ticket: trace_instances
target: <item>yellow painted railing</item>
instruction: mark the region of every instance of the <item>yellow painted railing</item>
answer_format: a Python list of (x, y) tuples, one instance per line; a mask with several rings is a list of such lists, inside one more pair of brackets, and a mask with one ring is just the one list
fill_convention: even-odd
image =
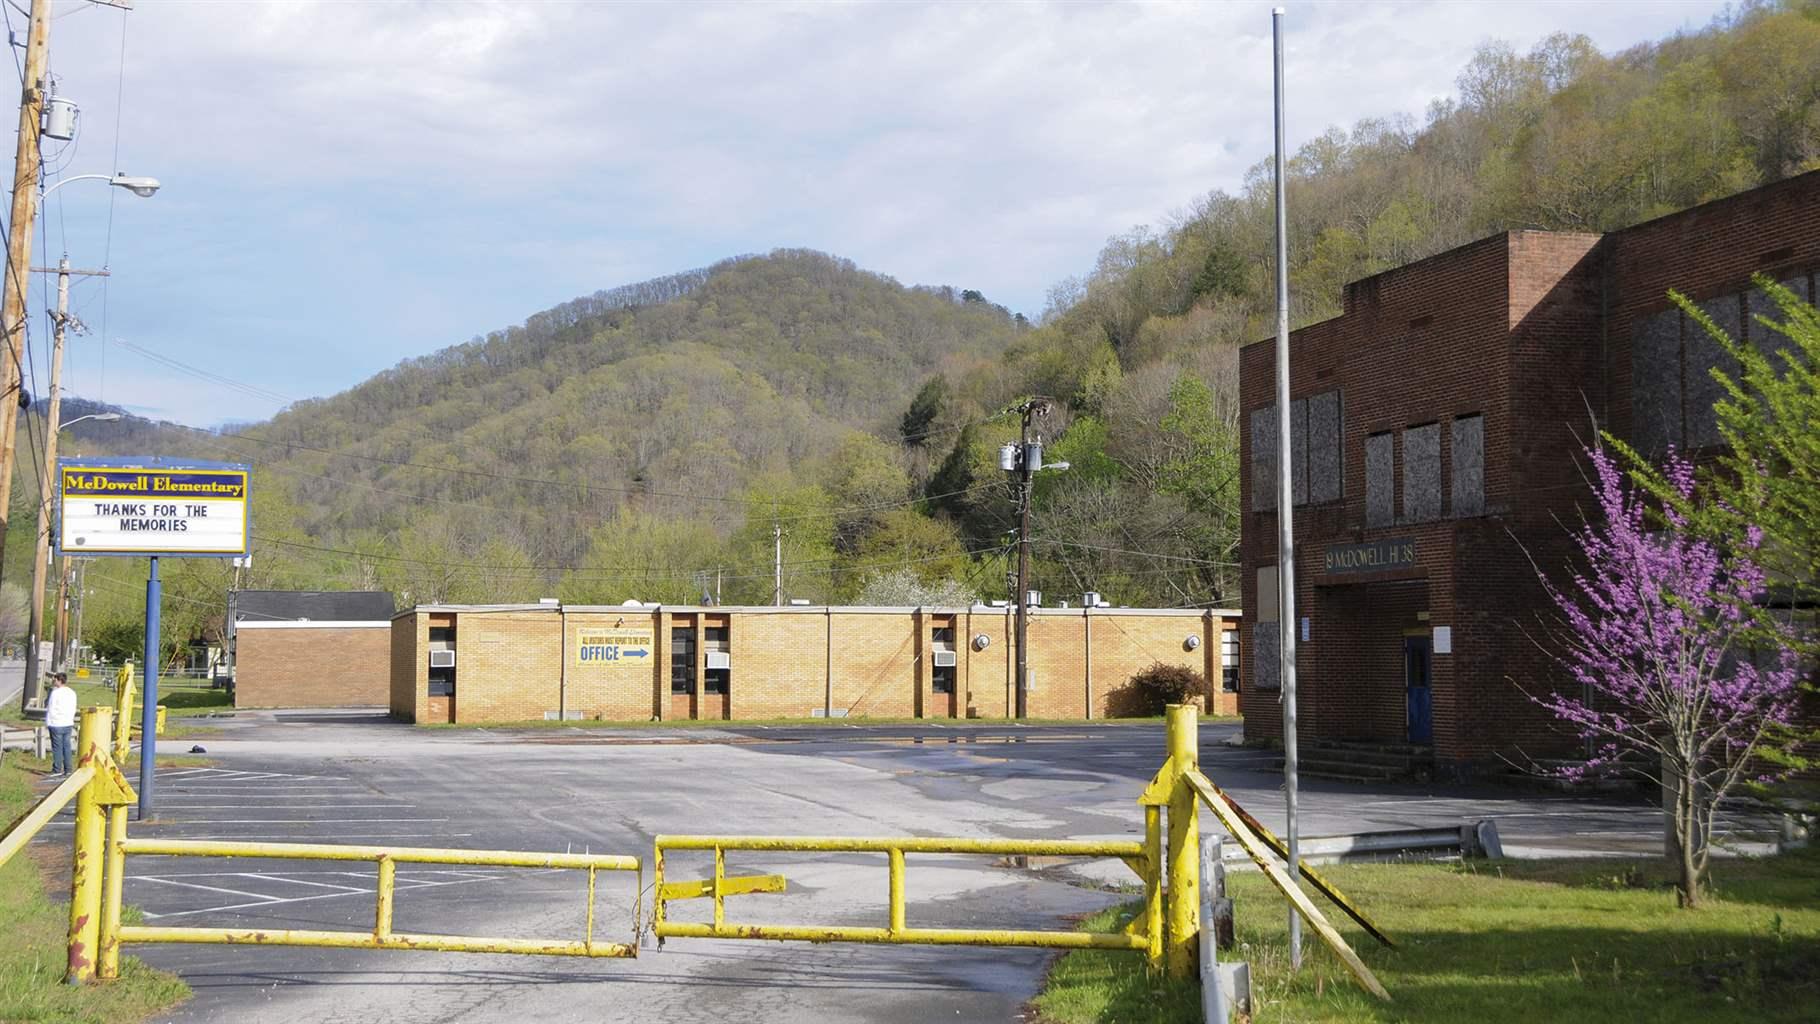
[[(636, 934), (631, 942), (600, 942), (595, 940), (596, 876), (598, 871), (631, 871), (639, 874), (632, 912), (636, 923), (642, 882), (641, 860), (633, 856), (315, 844), (143, 839), (125, 839), (116, 847), (121, 855), (252, 858), (371, 862), (377, 865), (374, 926), (370, 932), (284, 929), (116, 925), (115, 943), (163, 943), (246, 944), (503, 953), (587, 957), (637, 957)], [(432, 864), (582, 870), (587, 872), (586, 932), (580, 940), (526, 939), (402, 933), (392, 930), (396, 872), (398, 864)]]
[[(1276, 860), (1285, 853), (1280, 841), (1199, 771), (1195, 708), (1170, 707), (1167, 727), (1168, 759), (1138, 800), (1144, 811), (1143, 841), (775, 836), (659, 835), (654, 844), (653, 932), (660, 938), (761, 939), (793, 941), (1116, 949), (1144, 952), (1153, 968), (1192, 978), (1202, 931), (1199, 912), (1198, 814), (1207, 806), (1367, 989), (1384, 1000), (1389, 994)], [(128, 838), (125, 807), (137, 798), (117, 766), (128, 757), (134, 689), (129, 678), (118, 689), (116, 709), (90, 707), (82, 711), (75, 772), (0, 836), (0, 865), (15, 854), (69, 802), (76, 801), (67, 975), (71, 982), (118, 977), (121, 943), (253, 944), (635, 958), (643, 887), (641, 860), (631, 856), (399, 847)], [(369, 931), (123, 925), (121, 918), (122, 884), (128, 855), (372, 862), (377, 869), (373, 926)], [(1144, 882), (1143, 912), (1122, 931), (1114, 934), (1038, 930), (913, 927), (905, 904), (907, 863), (912, 854), (1119, 858)], [(586, 929), (580, 939), (533, 939), (403, 933), (392, 929), (398, 864), (438, 864), (587, 871)], [(728, 876), (727, 853), (868, 853), (885, 855), (888, 875), (888, 918), (883, 926), (729, 923), (724, 902), (730, 896), (786, 891), (786, 879), (776, 875)], [(630, 942), (595, 941), (596, 875), (602, 871), (632, 871), (640, 877), (631, 908), (635, 932)], [(712, 853), (711, 877), (667, 882), (666, 855), (684, 851)], [(1390, 939), (1325, 878), (1303, 869), (1313, 885), (1388, 946)], [(676, 900), (712, 899), (710, 922), (670, 921), (667, 906)]]
[[(1141, 950), (1152, 951), (1156, 929), (1147, 923), (1137, 933), (1100, 934), (1075, 931), (921, 928), (908, 925), (905, 902), (907, 854), (952, 854), (1118, 858), (1128, 864), (1154, 890), (1160, 853), (1153, 835), (1147, 842), (1125, 841), (971, 839), (910, 837), (864, 838), (778, 836), (659, 835), (655, 841), (653, 931), (661, 939), (673, 937), (941, 945), (1012, 946)], [(886, 854), (888, 873), (888, 923), (883, 927), (812, 925), (739, 924), (726, 921), (725, 897), (747, 893), (784, 891), (784, 880), (775, 876), (730, 877), (726, 873), (726, 854), (730, 851), (857, 853)], [(713, 873), (710, 879), (682, 882), (665, 882), (666, 854), (678, 851), (712, 851)], [(713, 898), (712, 923), (679, 922), (667, 919), (668, 902), (703, 897)]]

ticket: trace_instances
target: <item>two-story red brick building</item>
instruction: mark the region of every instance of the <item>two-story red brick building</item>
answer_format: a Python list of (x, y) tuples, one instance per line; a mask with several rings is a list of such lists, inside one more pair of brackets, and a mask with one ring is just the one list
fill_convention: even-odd
[[(1585, 497), (1583, 445), (1608, 428), (1646, 452), (1707, 447), (1719, 442), (1713, 409), (1721, 391), (1706, 371), (1728, 357), (1668, 299), (1670, 288), (1689, 296), (1732, 334), (1766, 346), (1785, 340), (1751, 319), (1774, 309), (1750, 282), (1765, 272), (1812, 302), (1820, 263), (1820, 171), (1611, 233), (1507, 232), (1348, 285), (1342, 315), (1291, 333), (1291, 405), (1295, 510), (1299, 737), (1315, 741), (1361, 741), (1431, 748), (1438, 771), (1461, 775), (1529, 755), (1568, 753), (1574, 746), (1524, 694), (1562, 681), (1537, 646), (1548, 610), (1534, 566), (1556, 571), (1568, 564), (1568, 526), (1578, 522)], [(1266, 340), (1241, 352), (1243, 542), (1242, 710), (1251, 740), (1279, 739), (1274, 341)]]

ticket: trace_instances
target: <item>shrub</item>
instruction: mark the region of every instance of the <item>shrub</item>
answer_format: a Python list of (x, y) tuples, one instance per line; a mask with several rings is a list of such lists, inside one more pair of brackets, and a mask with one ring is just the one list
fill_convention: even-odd
[(1162, 715), (1168, 705), (1195, 702), (1207, 692), (1206, 679), (1200, 672), (1185, 666), (1157, 663), (1137, 673), (1122, 687), (1109, 694), (1109, 713), (1116, 717), (1141, 717)]

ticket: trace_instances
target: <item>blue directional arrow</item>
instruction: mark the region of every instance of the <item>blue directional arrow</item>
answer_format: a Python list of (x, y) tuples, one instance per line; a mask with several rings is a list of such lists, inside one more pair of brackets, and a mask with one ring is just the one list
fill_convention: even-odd
[(649, 652), (645, 650), (630, 650), (622, 653), (626, 657), (636, 657), (641, 658), (649, 656)]

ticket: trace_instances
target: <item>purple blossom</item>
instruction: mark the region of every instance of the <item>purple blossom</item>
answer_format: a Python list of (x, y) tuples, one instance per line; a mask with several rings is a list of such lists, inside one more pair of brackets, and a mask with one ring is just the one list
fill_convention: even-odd
[[(1672, 507), (1652, 507), (1625, 485), (1622, 473), (1603, 449), (1589, 449), (1599, 513), (1574, 533), (1582, 565), (1565, 586), (1541, 578), (1563, 622), (1550, 652), (1579, 685), (1579, 693), (1551, 692), (1531, 697), (1591, 743), (1592, 757), (1561, 773), (1574, 778), (1621, 769), (1640, 772), (1690, 796), (1676, 811), (1677, 835), (1696, 860), (1684, 882), (1684, 901), (1704, 870), (1712, 804), (1741, 779), (1761, 776), (1765, 768), (1757, 754), (1766, 737), (1791, 723), (1797, 709), (1799, 666), (1787, 628), (1764, 622), (1755, 605), (1765, 591), (1765, 573), (1752, 558), (1762, 543), (1762, 531), (1752, 526), (1725, 547), (1687, 531), (1683, 516)], [(1683, 499), (1694, 495), (1694, 467), (1671, 450), (1663, 474)], [(1775, 640), (1772, 650), (1762, 650), (1765, 635)]]

